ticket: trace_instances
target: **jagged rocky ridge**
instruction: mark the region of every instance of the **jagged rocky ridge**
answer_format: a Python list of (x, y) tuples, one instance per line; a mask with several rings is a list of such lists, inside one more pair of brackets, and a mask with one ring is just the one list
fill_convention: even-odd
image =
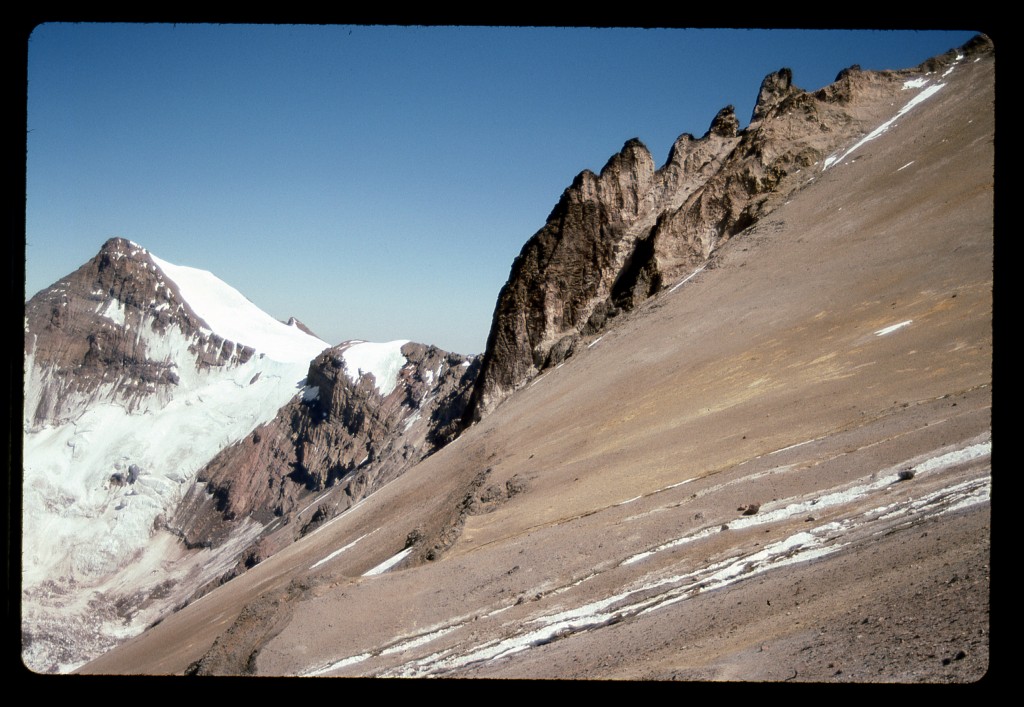
[[(664, 166), (657, 170), (646, 146), (631, 138), (597, 175), (585, 169), (564, 193), (543, 226), (523, 247), (498, 298), (480, 372), (464, 422), (471, 425), (537, 374), (571, 356), (583, 340), (605, 330), (616, 317), (710, 263), (717, 247), (770, 213), (807, 179), (800, 173), (824, 160), (826, 156), (874, 128), (880, 121), (878, 96), (889, 95), (897, 101), (905, 78), (920, 71), (934, 71), (955, 61), (957, 52), (952, 51), (912, 69), (897, 71), (863, 71), (856, 65), (840, 72), (833, 84), (809, 93), (793, 84), (792, 72), (785, 68), (768, 75), (762, 83), (749, 125), (741, 131), (733, 106), (721, 109), (702, 138), (683, 133), (675, 142)], [(970, 57), (990, 46), (987, 39), (977, 38), (960, 49)]]
[[(346, 342), (323, 352), (310, 363), (305, 394), (282, 408), (275, 419), (255, 429), (248, 437), (218, 453), (200, 472), (167, 527), (191, 547), (216, 545), (226, 541), (246, 517), (263, 525), (265, 530), (243, 555), (227, 579), (280, 549), (376, 490), (454, 438), (479, 369), (479, 356), (467, 357), (422, 344), (394, 342), (404, 360), (391, 389), (378, 383), (371, 372), (353, 376), (345, 359), (345, 352), (366, 342)], [(331, 489), (311, 503), (310, 497)]]
[[(842, 72), (835, 84), (810, 95), (795, 88), (785, 69), (765, 79), (751, 126), (741, 132), (733, 110), (724, 108), (703, 138), (681, 135), (664, 167), (656, 171), (649, 153), (639, 141), (629, 141), (598, 176), (584, 171), (566, 192), (544, 227), (524, 248), (499, 299), (487, 351), (487, 368), (476, 378), (477, 364), (457, 366), (463, 374), (430, 413), (426, 387), (374, 394), (377, 381), (362, 375), (353, 385), (335, 364), (348, 345), (326, 351), (309, 367), (306, 395), (285, 405), (274, 421), (261, 425), (203, 469), (173, 518), (164, 525), (195, 548), (208, 548), (257, 525), (263, 538), (249, 545), (230, 576), (265, 557), (381, 485), (392, 471), (373, 477), (367, 460), (380, 460), (382, 469), (407, 468), (455, 434), (454, 418), (476, 419), (534, 374), (565, 359), (586, 337), (595, 336), (615, 317), (707, 263), (718, 245), (761, 217), (804, 182), (798, 172), (877, 124), (879, 113), (854, 103), (858, 95), (898, 96), (905, 72), (866, 73), (855, 68)], [(159, 360), (130, 350), (128, 333), (120, 333), (110, 361), (112, 376), (103, 365), (95, 386), (54, 388), (50, 398), (59, 401), (64, 391), (82, 389), (96, 400), (96, 390), (117, 380), (128, 403), (155, 398), (145, 390), (172, 390), (178, 383), (172, 379), (137, 382), (134, 367)], [(198, 370), (246, 364), (245, 347), (220, 341), (197, 322), (197, 339), (190, 349)], [(442, 358), (455, 370), (455, 359), (433, 349), (418, 353), (403, 346), (408, 379), (422, 378)], [(51, 293), (49, 316), (61, 319), (61, 294)], [(90, 367), (79, 363), (93, 348), (91, 343), (68, 360), (85, 372)], [(34, 336), (31, 351), (62, 351), (68, 344), (41, 346)], [(168, 308), (141, 300), (140, 309), (158, 314)], [(94, 358), (109, 349), (107, 340), (95, 338)], [(119, 619), (132, 615), (133, 607), (118, 601)], [(465, 405), (472, 379), (478, 379), (472, 406)], [(105, 301), (93, 302), (101, 313), (113, 312)], [(928, 69), (939, 70), (949, 62), (939, 57)], [(114, 307), (134, 322), (126, 304)], [(54, 410), (59, 406), (37, 403), (32, 409)], [(438, 427), (420, 426), (426, 416)], [(422, 448), (412, 439), (423, 432)], [(149, 598), (167, 593), (160, 587)], [(26, 358), (32, 356), (26, 335)]]

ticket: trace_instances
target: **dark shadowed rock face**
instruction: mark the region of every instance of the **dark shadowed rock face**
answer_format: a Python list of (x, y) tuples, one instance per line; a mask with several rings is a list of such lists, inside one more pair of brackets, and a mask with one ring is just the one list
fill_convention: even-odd
[[(310, 365), (305, 394), (286, 405), (272, 421), (255, 429), (247, 438), (221, 451), (198, 475), (168, 527), (190, 547), (217, 545), (229, 536), (238, 522), (249, 518), (271, 529), (289, 524), (290, 531), (259, 552), (274, 551), (369, 494), (445, 444), (457, 434), (473, 381), (477, 377), (479, 357), (467, 357), (410, 341), (400, 348), (405, 360), (393, 389), (384, 394), (369, 372), (352, 381), (342, 354), (354, 343), (347, 342), (322, 352)], [(329, 489), (333, 492), (318, 508), (310, 508), (311, 496)], [(299, 522), (292, 523), (301, 511), (309, 509)]]
[[(598, 174), (582, 171), (564, 193), (545, 224), (523, 247), (498, 298), (480, 373), (463, 424), (472, 424), (544, 369), (556, 365), (579, 349), (580, 337), (595, 336), (615, 321), (616, 314), (633, 308), (707, 264), (718, 247), (765, 216), (810, 178), (809, 169), (893, 115), (910, 98), (901, 92), (912, 70), (868, 72), (852, 67), (840, 73), (835, 83), (811, 94), (795, 86), (791, 70), (785, 68), (764, 78), (749, 126), (741, 131), (732, 105), (720, 110), (703, 138), (684, 133), (672, 147), (666, 164), (656, 171), (651, 155), (639, 140), (629, 140)], [(956, 51), (931, 60), (938, 68), (956, 60)], [(985, 51), (987, 46), (966, 46), (961, 51)]]
[(178, 364), (165, 355), (154, 355), (147, 348), (147, 336), (140, 336), (142, 329), (162, 337), (177, 335), (198, 369), (244, 363), (253, 355), (253, 348), (217, 337), (181, 297), (173, 281), (164, 278), (146, 250), (124, 238), (112, 238), (104, 244), (98, 254), (75, 272), (32, 297), (25, 305), (25, 354), (27, 361), (26, 412), (28, 425), (59, 424), (75, 417), (84, 405), (103, 399), (123, 401), (129, 410), (144, 396), (165, 394), (180, 381)]

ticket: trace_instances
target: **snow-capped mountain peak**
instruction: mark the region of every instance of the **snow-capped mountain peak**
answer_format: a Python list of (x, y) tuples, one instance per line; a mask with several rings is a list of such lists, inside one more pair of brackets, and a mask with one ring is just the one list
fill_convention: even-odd
[[(64, 609), (72, 592), (76, 602), (111, 590), (129, 566), (161, 565), (172, 543), (155, 541), (165, 518), (169, 516), (199, 469), (216, 453), (274, 417), (280, 408), (302, 392), (310, 362), (329, 345), (299, 328), (275, 320), (210, 272), (169, 264), (130, 240), (110, 238), (91, 261), (26, 302), (25, 361), (23, 544), (24, 613), (38, 638), (50, 631), (81, 644), (109, 645), (118, 637), (98, 634)], [(201, 557), (208, 570), (235, 560)]]

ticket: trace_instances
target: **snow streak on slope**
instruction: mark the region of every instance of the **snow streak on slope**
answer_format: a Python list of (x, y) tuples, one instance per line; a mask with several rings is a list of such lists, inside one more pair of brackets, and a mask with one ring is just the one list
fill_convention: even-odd
[[(817, 513), (827, 506), (839, 511), (837, 519), (813, 528), (787, 533), (783, 538), (755, 550), (726, 555), (692, 569), (684, 559), (678, 564), (670, 562), (624, 590), (574, 606), (564, 605), (529, 618), (504, 623), (499, 630), (487, 632), (482, 628), (436, 649), (434, 653), (370, 673), (378, 676), (403, 677), (439, 676), (477, 664), (497, 660), (578, 633), (665, 608), (704, 592), (709, 592), (783, 566), (815, 560), (893, 530), (920, 522), (922, 518), (952, 513), (991, 502), (990, 443), (987, 439), (965, 447), (946, 450), (910, 464), (920, 473), (931, 473), (974, 463), (986, 464), (965, 480), (897, 500), (884, 499), (886, 489), (899, 481), (893, 469), (880, 470), (880, 478), (837, 488), (814, 501)], [(398, 645), (343, 658), (307, 674), (325, 674), (366, 660), (371, 657), (423, 645), (452, 633), (478, 619), (459, 618), (446, 625), (432, 625), (413, 640), (405, 638)], [(807, 513), (806, 498), (781, 499), (779, 510), (763, 517), (754, 516), (729, 524), (734, 532), (748, 525), (776, 524)], [(721, 531), (716, 526), (686, 538), (693, 543)], [(655, 551), (675, 547), (680, 543), (667, 543)], [(639, 556), (620, 562), (619, 566), (634, 563)], [(477, 639), (477, 633), (500, 638)], [(547, 590), (553, 596), (562, 590)]]
[(383, 574), (397, 564), (412, 552), (413, 548), (409, 547), (401, 551), (363, 574), (363, 576), (373, 576)]
[(907, 320), (902, 322), (879, 329), (875, 333), (876, 336), (884, 336), (888, 334), (898, 330), (911, 324), (913, 320)]
[[(895, 116), (878, 127), (840, 155), (832, 155), (825, 160), (823, 171), (839, 163), (852, 153), (870, 141), (875, 139), (895, 125), (895, 121), (919, 104), (932, 96), (947, 84), (937, 83), (925, 88), (900, 109)], [(926, 85), (929, 79), (921, 78), (906, 81), (902, 89), (918, 88)], [(942, 76), (944, 78), (952, 72), (956, 64), (964, 58), (959, 54), (956, 61)]]

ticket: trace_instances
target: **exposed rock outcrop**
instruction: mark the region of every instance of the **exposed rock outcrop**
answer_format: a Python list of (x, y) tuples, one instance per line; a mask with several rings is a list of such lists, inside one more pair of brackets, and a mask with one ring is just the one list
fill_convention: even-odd
[[(344, 353), (364, 342), (347, 342), (322, 352), (310, 365), (305, 394), (286, 405), (272, 421), (255, 429), (247, 438), (221, 451), (201, 470), (168, 526), (190, 547), (217, 545), (228, 537), (237, 523), (250, 517), (271, 531), (289, 524), (289, 531), (270, 545), (286, 544), (380, 487), (452, 439), (456, 433), (478, 370), (478, 357), (471, 358), (410, 341), (399, 348), (404, 361), (391, 388), (369, 372), (353, 371)], [(309, 506), (311, 496), (327, 489), (334, 491), (314, 509)], [(308, 508), (314, 512), (300, 523), (291, 524), (299, 512)], [(273, 552), (265, 540), (260, 555)]]
[(715, 129), (699, 140), (685, 134), (676, 141), (668, 164), (658, 171), (648, 150), (638, 139), (629, 140), (597, 175), (584, 170), (564, 193), (545, 224), (527, 243), (512, 265), (511, 276), (499, 295), (480, 375), (466, 419), (476, 419), (546, 366), (558, 363), (571, 353), (571, 335), (596, 331), (623, 306), (632, 307), (634, 297), (658, 290), (662, 282), (641, 272), (643, 256), (653, 254), (651, 238), (660, 213), (670, 206), (679, 204), (708, 176), (737, 140), (728, 130), (730, 111), (716, 118)]
[(286, 323), (286, 325), (295, 327), (309, 335), (314, 337), (321, 338), (301, 321), (294, 317), (290, 317)]
[[(245, 363), (254, 353), (253, 348), (243, 343), (228, 341), (214, 333), (181, 296), (174, 282), (164, 277), (145, 249), (123, 238), (108, 239), (97, 255), (75, 272), (32, 297), (25, 305), (26, 425), (60, 424), (74, 418), (87, 405), (100, 400), (118, 400), (131, 410), (146, 396), (166, 397), (179, 382), (181, 359), (199, 370)], [(140, 335), (143, 330), (167, 340), (175, 337), (168, 350), (180, 345), (182, 357), (149, 351), (153, 337)]]
[[(576, 351), (581, 337), (593, 336), (609, 326), (619, 312), (630, 310), (706, 264), (718, 247), (762, 218), (808, 181), (810, 169), (893, 115), (910, 96), (901, 95), (906, 79), (957, 61), (955, 50), (913, 70), (871, 72), (852, 67), (841, 72), (834, 83), (811, 94), (795, 86), (789, 68), (768, 75), (762, 83), (749, 125), (741, 130), (732, 105), (720, 110), (701, 139), (686, 133), (677, 139), (664, 166), (656, 170), (648, 149), (637, 139), (629, 140), (597, 175), (583, 170), (566, 190), (544, 225), (527, 243), (513, 263), (508, 281), (500, 292), (478, 380), (463, 422), (471, 425), (545, 368), (556, 365)], [(986, 50), (983, 38), (960, 49), (961, 54)]]

